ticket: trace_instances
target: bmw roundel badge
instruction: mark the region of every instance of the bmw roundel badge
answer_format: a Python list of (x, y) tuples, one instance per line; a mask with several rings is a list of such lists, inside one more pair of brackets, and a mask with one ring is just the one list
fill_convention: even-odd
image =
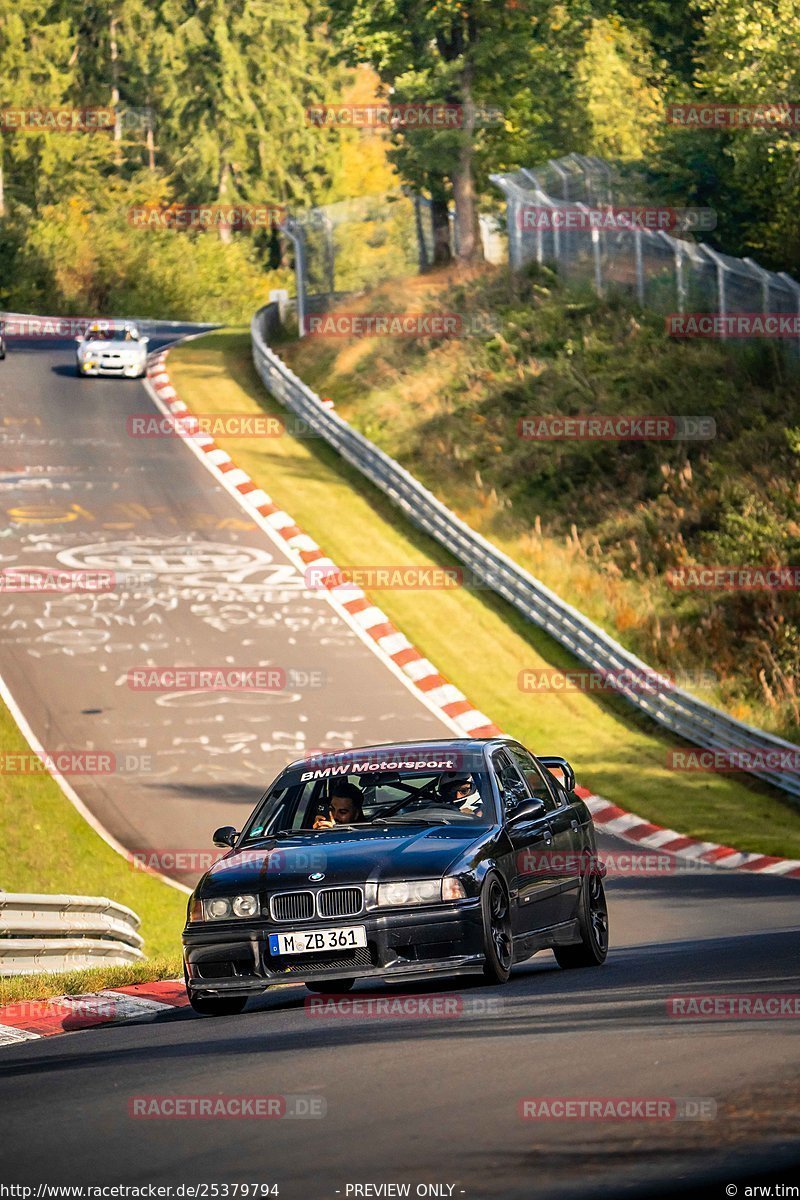
[(318, 882), (324, 880), (325, 876), (324, 872), (312, 872), (308, 877), (309, 881)]

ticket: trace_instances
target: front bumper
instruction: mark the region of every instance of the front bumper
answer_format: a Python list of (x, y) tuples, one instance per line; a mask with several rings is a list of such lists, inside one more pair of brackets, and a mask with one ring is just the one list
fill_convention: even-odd
[(140, 378), (146, 373), (146, 363), (138, 362), (129, 364), (107, 363), (91, 360), (85, 363), (78, 360), (77, 367), (79, 372), (87, 376), (98, 376), (132, 378)]
[(195, 995), (256, 994), (278, 982), (316, 982), (345, 978), (400, 979), (408, 981), (432, 976), (479, 970), (483, 963), (483, 932), (480, 900), (473, 899), (416, 912), (408, 910), (377, 915), (373, 913), (339, 922), (314, 922), (319, 928), (358, 924), (366, 927), (367, 947), (342, 954), (335, 952), (277, 957), (269, 955), (268, 935), (288, 927), (262, 921), (256, 923), (240, 922), (242, 929), (227, 921), (224, 928), (214, 928), (205, 923), (187, 926), (183, 934), (184, 958), (190, 988)]

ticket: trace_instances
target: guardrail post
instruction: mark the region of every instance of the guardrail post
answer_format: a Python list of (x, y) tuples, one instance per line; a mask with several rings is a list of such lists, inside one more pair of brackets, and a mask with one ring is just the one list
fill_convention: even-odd
[(292, 242), (295, 250), (295, 268), (299, 337), (305, 336), (306, 332), (307, 296), (305, 251), (305, 237), (301, 226), (292, 218), (288, 217), (280, 227)]
[(634, 230), (634, 245), (637, 299), (642, 308), (645, 304), (645, 282), (643, 266), (643, 259), (642, 244), (643, 232), (638, 228)]
[[(704, 244), (699, 246), (699, 250), (707, 256), (716, 265), (717, 295), (717, 306), (718, 314), (723, 317), (727, 316), (726, 273), (727, 269), (721, 256), (710, 247)], [(720, 332), (720, 340), (727, 340), (727, 332), (723, 322)]]

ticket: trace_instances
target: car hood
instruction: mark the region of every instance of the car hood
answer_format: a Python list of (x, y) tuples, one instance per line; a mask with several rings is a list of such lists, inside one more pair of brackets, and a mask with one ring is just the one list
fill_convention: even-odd
[[(490, 835), (490, 828), (437, 826), (371, 827), (355, 830), (327, 830), (268, 839), (229, 853), (215, 863), (198, 886), (197, 894), (201, 896), (228, 895), (237, 890), (273, 891), (296, 887), (335, 885), (441, 876), (472, 847)], [(322, 879), (309, 879), (313, 875), (323, 875)]]
[(146, 352), (146, 348), (142, 343), (132, 342), (124, 342), (110, 341), (102, 339), (91, 339), (82, 341), (80, 348), (81, 350), (95, 353), (108, 352), (142, 353)]

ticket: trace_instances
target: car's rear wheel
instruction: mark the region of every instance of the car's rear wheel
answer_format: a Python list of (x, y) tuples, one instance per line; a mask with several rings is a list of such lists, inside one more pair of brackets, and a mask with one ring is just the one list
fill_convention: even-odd
[(579, 906), (579, 921), (581, 940), (579, 944), (554, 948), (554, 955), (560, 967), (569, 969), (602, 965), (607, 956), (609, 943), (609, 931), (608, 910), (602, 877), (593, 871), (584, 875)]
[(353, 987), (356, 981), (354, 977), (320, 982), (306, 982), (305, 985), (308, 990), (314, 993), (329, 994), (343, 994), (349, 992)]
[(481, 895), (481, 903), (483, 922), (484, 961), (483, 974), (488, 982), (497, 984), (506, 982), (510, 976), (513, 959), (513, 944), (511, 926), (510, 905), (507, 893), (500, 880), (496, 875), (489, 875), (485, 881)]

